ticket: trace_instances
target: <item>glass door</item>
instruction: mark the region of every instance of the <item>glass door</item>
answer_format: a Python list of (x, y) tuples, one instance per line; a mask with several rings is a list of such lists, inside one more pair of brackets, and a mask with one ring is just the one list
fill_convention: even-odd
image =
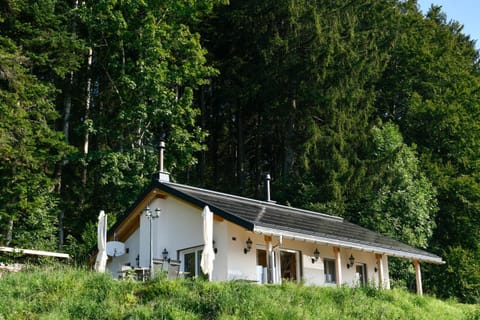
[(292, 250), (280, 250), (279, 264), (280, 266), (280, 277), (282, 281), (290, 281), (299, 282), (300, 280), (299, 252)]
[(367, 281), (366, 270), (366, 265), (364, 264), (356, 264), (356, 280), (358, 284), (359, 285), (363, 286), (366, 285)]

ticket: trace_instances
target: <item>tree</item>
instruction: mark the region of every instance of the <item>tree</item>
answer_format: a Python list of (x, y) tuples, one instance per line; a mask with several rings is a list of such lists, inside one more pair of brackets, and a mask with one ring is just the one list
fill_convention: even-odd
[[(462, 33), (462, 26), (454, 21), (448, 22), (440, 7), (432, 7), (425, 18), (419, 13), (414, 1), (407, 1), (402, 5), (401, 34), (391, 52), (391, 58), (384, 74), (378, 84), (381, 94), (377, 101), (378, 115), (384, 119), (389, 119), (398, 124), (406, 142), (416, 144), (421, 166), (437, 190), (439, 210), (435, 218), (436, 227), (428, 248), (446, 259), (447, 265), (440, 267), (427, 267), (425, 277), (427, 282), (435, 289), (435, 293), (441, 296), (446, 296), (453, 293), (464, 301), (472, 301), (479, 298), (473, 294), (477, 291), (468, 289), (473, 285), (470, 281), (478, 276), (466, 277), (464, 272), (446, 272), (446, 270), (460, 270), (469, 268), (461, 265), (470, 259), (459, 259), (458, 251), (470, 257), (478, 255), (479, 217), (478, 189), (479, 133), (479, 97), (479, 56), (471, 39)], [(469, 297), (458, 293), (469, 293)], [(459, 277), (453, 281), (453, 276)]]
[(40, 82), (27, 72), (28, 60), (10, 39), (0, 36), (0, 120), (0, 242), (4, 245), (46, 249), (53, 249), (56, 244), (56, 219), (58, 207), (58, 196), (52, 192), (56, 181), (54, 173), (55, 165), (70, 149), (63, 141), (61, 134), (52, 129), (52, 124), (58, 116), (54, 108), (52, 98), (53, 88)]
[(364, 185), (365, 191), (357, 201), (352, 201), (349, 210), (352, 220), (370, 228), (414, 246), (422, 248), (427, 248), (435, 226), (434, 220), (437, 209), (437, 201), (435, 189), (422, 170), (414, 149), (406, 145), (397, 127), (391, 123), (387, 123), (380, 127), (372, 127), (372, 142), (370, 162)]
[(76, 29), (88, 49), (83, 54), (85, 60), (80, 69), (74, 76), (74, 82), (80, 89), (73, 99), (70, 141), (79, 151), (70, 158), (63, 172), (64, 189), (62, 193), (68, 222), (65, 231), (80, 240), (82, 227), (89, 221), (94, 221), (100, 209), (107, 209), (113, 219), (122, 213), (151, 179), (153, 173), (158, 170), (158, 142), (165, 138), (168, 147), (167, 166), (172, 173), (197, 162), (194, 153), (202, 149), (205, 133), (195, 122), (199, 114), (199, 107), (193, 103), (194, 91), (215, 74), (215, 70), (206, 64), (206, 51), (201, 46), (199, 35), (190, 30), (202, 16), (210, 11), (215, 1), (184, 2), (180, 1), (87, 1), (79, 7), (79, 23)]

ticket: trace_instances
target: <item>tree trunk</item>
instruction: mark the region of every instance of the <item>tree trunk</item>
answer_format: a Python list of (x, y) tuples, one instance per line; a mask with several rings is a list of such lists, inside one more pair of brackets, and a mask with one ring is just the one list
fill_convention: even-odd
[(91, 94), (91, 86), (92, 80), (90, 74), (91, 67), (92, 63), (93, 52), (92, 48), (88, 48), (87, 68), (87, 72), (89, 76), (87, 80), (86, 94), (85, 105), (85, 110), (84, 121), (87, 125), (84, 136), (83, 151), (85, 161), (83, 165), (82, 180), (82, 184), (85, 188), (87, 184), (88, 167), (87, 162), (87, 156), (89, 152), (89, 141), (90, 135), (89, 137), (90, 130), (88, 122), (90, 119)]
[(243, 129), (243, 125), (242, 114), (241, 110), (237, 110), (236, 119), (237, 117), (237, 160), (236, 158), (237, 164), (237, 180), (240, 191), (244, 190), (245, 183), (244, 178), (244, 164), (245, 154)]
[[(63, 119), (62, 126), (63, 124), (63, 131), (65, 142), (69, 145), (69, 136), (70, 120), (72, 104), (72, 93), (74, 74), (72, 70), (69, 74), (69, 77), (65, 87), (64, 94), (64, 99), (63, 104), (64, 108)], [(64, 243), (64, 212), (63, 207), (58, 215), (58, 244), (59, 248), (63, 247)], [(68, 160), (64, 159), (59, 163), (57, 170), (56, 176), (58, 181), (56, 188), (56, 192), (60, 195), (62, 191), (63, 179), (63, 169), (66, 164)], [(72, 36), (74, 36), (76, 29), (76, 24), (75, 19), (72, 19), (71, 30)], [(78, 0), (74, 2), (74, 9), (78, 9), (79, 4)]]
[(13, 237), (13, 220), (9, 220), (7, 233), (6, 236), (6, 241), (5, 245), (8, 246), (9, 246)]

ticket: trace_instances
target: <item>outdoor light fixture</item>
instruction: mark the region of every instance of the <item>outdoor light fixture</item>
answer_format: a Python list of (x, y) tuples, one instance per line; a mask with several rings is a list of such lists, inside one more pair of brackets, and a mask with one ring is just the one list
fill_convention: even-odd
[(157, 207), (154, 211), (153, 214), (149, 207), (148, 205), (143, 211), (145, 215), (145, 217), (149, 220), (150, 236), (150, 270), (152, 278), (153, 276), (153, 247), (152, 228), (152, 219), (155, 219), (160, 217), (161, 209)]
[(216, 255), (218, 251), (218, 249), (215, 245), (215, 240), (213, 240), (212, 243), (213, 250)]
[(167, 260), (168, 259), (168, 255), (169, 253), (165, 247), (162, 252), (162, 254), (163, 260)]
[(320, 253), (317, 247), (313, 253), (314, 258), (312, 258), (312, 264), (318, 261), (319, 257), (320, 257)]
[(244, 254), (246, 254), (251, 250), (252, 246), (252, 240), (250, 238), (250, 236), (246, 242), (246, 246), (248, 247), (244, 248)]
[(348, 260), (349, 260), (349, 263), (347, 264), (347, 268), (349, 268), (353, 266), (355, 261), (355, 259), (352, 254), (351, 254)]

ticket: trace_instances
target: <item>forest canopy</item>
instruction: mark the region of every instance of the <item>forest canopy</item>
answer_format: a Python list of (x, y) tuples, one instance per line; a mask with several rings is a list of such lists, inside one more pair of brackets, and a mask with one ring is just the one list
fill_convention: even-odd
[[(449, 20), (439, 7), (433, 7), (423, 16), (415, 0), (328, 0), (232, 1), (206, 0), (193, 1), (111, 0), (81, 1), (46, 0), (2, 0), (0, 10), (0, 245), (67, 250), (81, 260), (95, 243), (94, 223), (100, 209), (105, 209), (113, 221), (125, 211), (157, 170), (158, 142), (167, 141), (166, 166), (176, 181), (256, 198), (263, 198), (262, 181), (267, 171), (273, 177), (272, 196), (277, 202), (334, 214), (442, 256), (447, 263), (441, 266), (425, 266), (426, 287), (439, 297), (455, 297), (469, 303), (480, 300), (480, 59), (473, 40), (463, 33), (460, 23)], [(392, 277), (408, 288), (413, 275), (393, 261)]]

